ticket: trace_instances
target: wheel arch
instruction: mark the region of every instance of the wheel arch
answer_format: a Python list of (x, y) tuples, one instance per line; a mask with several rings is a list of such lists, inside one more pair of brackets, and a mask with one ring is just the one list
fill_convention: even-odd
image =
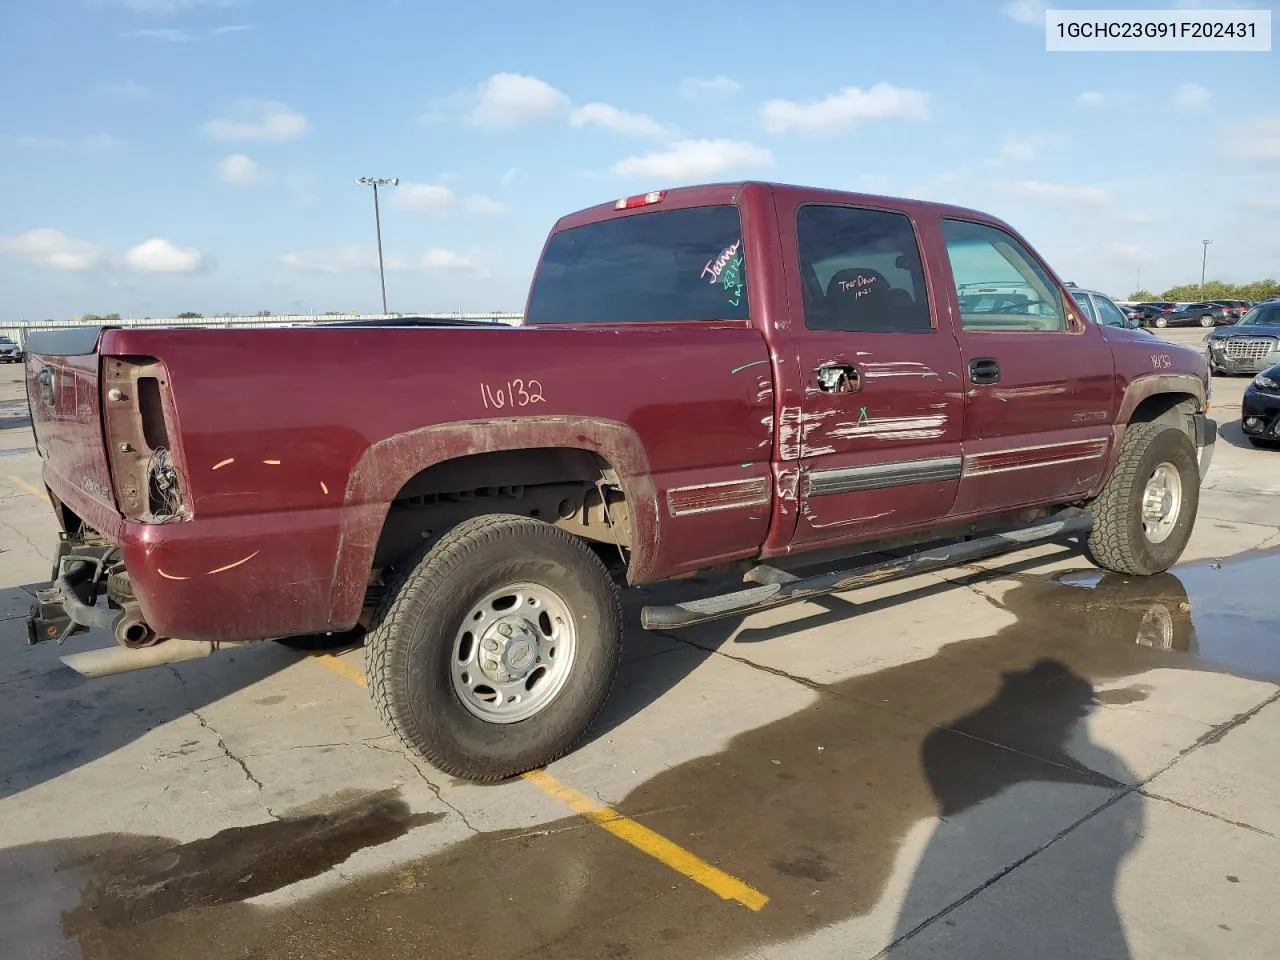
[(598, 418), (531, 417), (464, 421), (432, 425), (388, 437), (370, 446), (353, 467), (344, 492), (343, 513), (332, 578), (331, 624), (344, 629), (359, 618), (376, 550), (393, 501), (404, 493), (425, 494), (463, 478), (480, 486), (495, 478), (495, 467), (519, 463), (522, 469), (544, 472), (551, 479), (558, 469), (569, 473), (559, 479), (582, 479), (590, 464), (624, 492), (631, 526), (629, 578), (633, 583), (647, 578), (659, 552), (659, 519), (657, 497), (644, 444), (626, 423)]

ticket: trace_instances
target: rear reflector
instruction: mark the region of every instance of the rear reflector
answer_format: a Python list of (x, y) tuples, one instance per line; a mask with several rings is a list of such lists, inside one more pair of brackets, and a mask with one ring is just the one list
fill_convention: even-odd
[(633, 196), (617, 200), (615, 204), (615, 209), (621, 210), (643, 206), (660, 202), (666, 197), (666, 191), (654, 191), (646, 194)]

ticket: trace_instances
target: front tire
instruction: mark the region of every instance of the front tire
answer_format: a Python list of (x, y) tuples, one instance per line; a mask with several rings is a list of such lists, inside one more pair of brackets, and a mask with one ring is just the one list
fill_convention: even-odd
[(553, 525), (514, 515), (489, 515), (465, 521), (425, 549), (378, 606), (367, 639), (369, 688), (381, 718), (408, 749), (444, 772), (477, 782), (505, 779), (547, 764), (568, 752), (584, 735), (606, 702), (620, 663), (623, 625), (619, 590), (602, 562), (586, 544)]
[(1093, 522), (1087, 549), (1095, 565), (1114, 572), (1145, 576), (1163, 573), (1178, 561), (1190, 537), (1198, 509), (1200, 481), (1195, 445), (1184, 431), (1163, 423), (1135, 423), (1128, 425), (1118, 461), (1103, 490), (1091, 506)]

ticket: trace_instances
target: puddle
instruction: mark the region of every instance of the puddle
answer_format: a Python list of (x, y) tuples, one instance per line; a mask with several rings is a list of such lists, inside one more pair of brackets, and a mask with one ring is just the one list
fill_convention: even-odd
[[(832, 684), (802, 711), (735, 737), (721, 752), (665, 769), (614, 805), (625, 813), (766, 893), (771, 901), (759, 914), (722, 901), (585, 821), (572, 816), (526, 831), (475, 835), (442, 852), (284, 906), (260, 907), (243, 902), (250, 895), (326, 869), (360, 846), (394, 837), (412, 822), (386, 798), (344, 817), (317, 815), (179, 845), (155, 837), (117, 837), (80, 841), (81, 851), (61, 929), (87, 960), (166, 960), (195, 953), (205, 960), (252, 958), (505, 958), (555, 956), (557, 960), (734, 958), (775, 948), (782, 955), (815, 955), (788, 943), (842, 922), (874, 916), (874, 921), (841, 929), (842, 953), (867, 957), (1102, 805), (1135, 776), (1118, 755), (1090, 739), (1082, 720), (1093, 712), (1140, 702), (1147, 695), (1139, 674), (1170, 665), (1272, 676), (1278, 663), (1263, 638), (1280, 631), (1265, 598), (1280, 562), (1273, 553), (1215, 569), (1203, 564), (1150, 580), (1081, 574), (1019, 580), (999, 600), (1015, 621), (988, 637), (951, 644), (934, 656)], [(1141, 832), (1144, 800), (1138, 795), (1094, 819), (1089, 861), (1061, 879), (1061, 895), (1037, 907), (1036, 924), (1026, 924), (1026, 906), (1008, 894), (992, 929), (948, 931), (956, 957), (1005, 930), (1019, 956), (1057, 957), (1082, 929), (1091, 931), (1091, 955), (1124, 958), (1130, 955), (1115, 905), (1115, 874)], [(605, 729), (646, 711), (650, 723), (698, 724), (698, 710), (734, 709), (733, 704), (651, 704), (705, 662), (710, 650), (692, 646), (630, 664), (609, 707)], [(49, 858), (48, 847), (0, 852), (0, 907), (5, 903), (4, 877), (31, 876)], [(831, 597), (832, 643), (858, 643), (859, 623), (849, 604)], [(699, 644), (737, 654), (728, 624), (696, 633)], [(890, 884), (903, 845), (913, 838), (918, 862), (912, 875)], [(30, 938), (15, 942), (14, 955), (30, 955)], [(786, 644), (782, 633), (756, 642)]]

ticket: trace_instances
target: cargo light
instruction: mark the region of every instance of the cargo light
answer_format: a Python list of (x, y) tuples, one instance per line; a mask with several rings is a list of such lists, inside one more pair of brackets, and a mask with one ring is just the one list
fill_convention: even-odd
[(666, 197), (666, 191), (654, 191), (645, 194), (622, 198), (616, 201), (615, 206), (617, 210), (629, 209), (648, 205), (660, 202)]

